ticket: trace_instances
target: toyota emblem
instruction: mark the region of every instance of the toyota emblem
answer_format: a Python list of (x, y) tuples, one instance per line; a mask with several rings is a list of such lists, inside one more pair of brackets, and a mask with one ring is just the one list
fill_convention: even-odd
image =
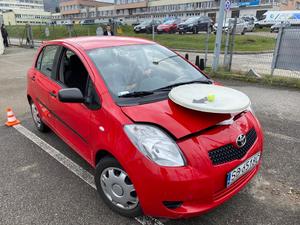
[(236, 143), (239, 148), (243, 147), (246, 143), (247, 139), (246, 141), (246, 136), (243, 134), (242, 134), (238, 136), (236, 140)]

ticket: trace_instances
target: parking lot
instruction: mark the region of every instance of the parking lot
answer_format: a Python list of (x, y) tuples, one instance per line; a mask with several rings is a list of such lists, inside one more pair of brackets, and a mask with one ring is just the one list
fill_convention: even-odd
[[(17, 224), (143, 224), (171, 225), (190, 224), (284, 224), (300, 224), (300, 108), (300, 91), (295, 89), (268, 87), (260, 85), (234, 81), (219, 81), (226, 85), (244, 92), (251, 98), (254, 110), (263, 127), (265, 136), (265, 145), (261, 170), (255, 178), (240, 192), (226, 203), (206, 214), (194, 218), (181, 220), (156, 219), (149, 217), (141, 217), (133, 219), (125, 218), (114, 213), (105, 205), (94, 188), (92, 179), (93, 169), (52, 132), (41, 134), (35, 128), (31, 118), (26, 96), (26, 72), (33, 61), (35, 50), (13, 47), (8, 49), (5, 55), (0, 56), (0, 112), (0, 149), (1, 153), (0, 162), (0, 224), (10, 225)], [(6, 118), (6, 107), (12, 107), (22, 126), (18, 128), (9, 128), (4, 125)]]

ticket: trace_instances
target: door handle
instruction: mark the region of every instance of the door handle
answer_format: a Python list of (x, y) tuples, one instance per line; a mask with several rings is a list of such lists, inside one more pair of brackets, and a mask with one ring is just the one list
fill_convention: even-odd
[(49, 91), (50, 96), (54, 97), (55, 99), (57, 96), (54, 91), (50, 92)]
[(33, 81), (35, 81), (36, 77), (35, 79), (35, 76), (32, 76), (31, 79)]

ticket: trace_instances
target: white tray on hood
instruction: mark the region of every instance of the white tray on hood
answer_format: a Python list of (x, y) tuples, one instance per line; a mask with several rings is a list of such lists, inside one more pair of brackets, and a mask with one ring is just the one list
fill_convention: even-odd
[[(218, 113), (225, 114), (230, 113), (232, 114), (239, 113), (245, 110), (249, 107), (251, 103), (249, 97), (243, 93), (234, 89), (217, 85), (202, 84), (198, 83), (191, 84), (183, 85), (173, 88), (169, 93), (169, 98), (175, 103), (183, 107), (194, 110), (199, 111), (213, 113)], [(215, 98), (214, 101), (208, 101), (207, 97), (210, 95), (214, 95)]]

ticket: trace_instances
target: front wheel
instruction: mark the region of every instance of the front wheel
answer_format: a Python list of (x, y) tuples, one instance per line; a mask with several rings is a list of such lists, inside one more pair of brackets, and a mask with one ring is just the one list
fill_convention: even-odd
[(105, 157), (99, 161), (96, 167), (95, 180), (96, 185), (98, 192), (106, 204), (114, 211), (124, 216), (129, 217), (134, 217), (142, 215), (142, 210), (140, 206), (138, 197), (135, 188), (128, 175), (121, 166), (117, 160), (111, 157)]
[(42, 132), (46, 132), (50, 130), (49, 129), (47, 125), (43, 122), (41, 118), (38, 110), (36, 106), (33, 101), (30, 101), (30, 105), (32, 117), (35, 125), (38, 130)]

